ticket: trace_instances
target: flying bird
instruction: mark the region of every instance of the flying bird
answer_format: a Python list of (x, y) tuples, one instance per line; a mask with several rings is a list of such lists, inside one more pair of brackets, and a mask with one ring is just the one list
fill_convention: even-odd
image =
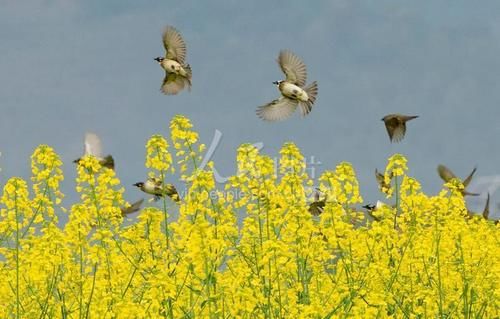
[(166, 51), (165, 57), (157, 57), (155, 59), (165, 71), (165, 76), (160, 91), (167, 95), (174, 95), (180, 92), (186, 87), (190, 90), (192, 73), (190, 65), (185, 62), (186, 56), (186, 45), (184, 40), (176, 28), (168, 25), (164, 30), (162, 38), (163, 40), (164, 47)]
[[(452, 179), (457, 177), (450, 169), (445, 166), (440, 164), (439, 166), (438, 164), (437, 170), (439, 175), (443, 181), (448, 182)], [(475, 166), (474, 168), (470, 174), (464, 179), (462, 183), (464, 187), (462, 193), (465, 197), (466, 195), (473, 196), (477, 196), (480, 194), (476, 193), (471, 193), (466, 190), (467, 187), (470, 183), (477, 169)]]
[(326, 202), (326, 198), (320, 200), (319, 195), (320, 195), (318, 191), (316, 191), (314, 195), (314, 200), (309, 206), (308, 211), (314, 216), (318, 216), (323, 213)]
[(128, 206), (124, 207), (121, 208), (121, 212), (123, 217), (136, 212), (139, 211), (144, 200), (145, 199), (141, 199), (137, 201)]
[(158, 179), (154, 178), (149, 178), (144, 182), (138, 182), (132, 185), (137, 187), (147, 194), (154, 195), (154, 200), (156, 201), (165, 196), (165, 195), (169, 197), (178, 204), (180, 203), (180, 198), (175, 186), (171, 184), (167, 184), (163, 185), (162, 181)]
[(416, 118), (419, 116), (412, 116), (397, 114), (390, 114), (385, 116), (380, 120), (384, 121), (389, 137), (391, 142), (400, 142), (404, 138), (406, 131), (406, 122)]
[[(379, 169), (375, 169), (375, 175), (377, 182), (379, 185), (379, 187), (381, 190), (385, 188), (390, 188), (390, 184), (389, 186), (385, 181), (385, 179), (384, 174), (381, 173), (377, 170)], [(392, 181), (392, 171), (390, 175)]]
[[(81, 157), (91, 155), (98, 159), (101, 166), (114, 170), (115, 165), (113, 157), (109, 155), (102, 157), (102, 147), (100, 138), (94, 133), (86, 132), (84, 140), (84, 155)], [(73, 161), (75, 163), (79, 163), (82, 158), (79, 158)]]
[(277, 61), (286, 78), (283, 80), (273, 82), (278, 88), (281, 94), (280, 97), (265, 105), (258, 107), (256, 113), (262, 119), (268, 121), (279, 121), (284, 120), (291, 116), (299, 105), (302, 116), (304, 116), (310, 113), (317, 96), (318, 90), (318, 86), (316, 81), (306, 86), (307, 71), (306, 66), (300, 58), (290, 51), (286, 50), (282, 50), (279, 54)]

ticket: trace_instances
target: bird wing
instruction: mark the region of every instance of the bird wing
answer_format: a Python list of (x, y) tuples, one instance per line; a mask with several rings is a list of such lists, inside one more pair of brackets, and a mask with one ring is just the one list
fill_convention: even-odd
[(161, 92), (167, 95), (174, 95), (178, 93), (183, 90), (186, 86), (190, 89), (190, 83), (188, 79), (180, 75), (172, 73), (166, 73), (162, 85), (160, 89)]
[(283, 96), (265, 105), (258, 107), (256, 113), (258, 116), (260, 118), (267, 121), (280, 121), (285, 119), (291, 116), (296, 109), (298, 104), (298, 101), (287, 98)]
[(314, 216), (318, 216), (323, 213), (324, 209), (325, 203), (324, 201), (316, 201), (312, 203), (311, 203), (308, 210), (309, 210), (310, 214)]
[(139, 210), (144, 200), (145, 199), (140, 199), (129, 206), (121, 209), (122, 215), (123, 216), (125, 216), (133, 213)]
[(385, 120), (385, 123), (386, 129), (390, 138), (391, 142), (398, 142), (402, 140), (405, 134), (406, 130), (406, 126), (404, 122), (403, 123), (399, 121), (396, 117), (395, 117)]
[(380, 187), (384, 187), (385, 183), (385, 178), (383, 174), (378, 171), (378, 169), (375, 169), (375, 176), (378, 183)]
[(487, 198), (484, 209), (483, 210), (482, 214), (483, 218), (487, 220), (489, 217), (489, 213), (490, 213), (489, 209), (490, 195), (491, 194), (487, 193)]
[(94, 133), (88, 132), (85, 134), (84, 145), (84, 155), (92, 155), (100, 158), (102, 153), (102, 148), (100, 138)]
[(470, 174), (464, 179), (463, 184), (464, 188), (466, 188), (468, 186), (472, 179), (477, 169), (475, 166), (474, 168)]
[(307, 75), (307, 71), (306, 66), (300, 58), (293, 53), (286, 50), (281, 50), (277, 61), (280, 66), (282, 71), (286, 74), (286, 81), (297, 85), (301, 87), (305, 86)]
[(438, 166), (437, 170), (439, 175), (445, 182), (449, 182), (451, 179), (456, 178), (456, 176), (450, 169), (443, 165), (438, 165)]
[(164, 30), (163, 35), (163, 42), (166, 52), (166, 58), (168, 59), (175, 60), (181, 64), (184, 64), (185, 59), (186, 55), (186, 46), (185, 42), (180, 34), (177, 29), (171, 26), (167, 26)]
[(150, 177), (149, 180), (150, 181), (153, 183), (155, 187), (161, 187), (162, 185), (162, 180), (158, 178), (152, 177)]

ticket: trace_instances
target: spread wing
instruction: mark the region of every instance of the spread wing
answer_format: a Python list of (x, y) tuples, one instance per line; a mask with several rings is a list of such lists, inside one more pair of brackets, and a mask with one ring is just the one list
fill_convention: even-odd
[(306, 66), (301, 59), (291, 52), (286, 50), (281, 50), (277, 61), (281, 68), (281, 70), (285, 73), (286, 77), (286, 81), (290, 82), (299, 86), (302, 87), (306, 84), (307, 72)]
[(490, 195), (491, 194), (487, 193), (487, 198), (484, 209), (483, 210), (482, 215), (484, 219), (488, 219), (489, 217), (490, 210), (489, 209)]
[(186, 46), (185, 42), (180, 34), (177, 29), (171, 26), (167, 26), (164, 30), (163, 35), (163, 42), (166, 52), (166, 58), (168, 59), (175, 60), (181, 64), (184, 64), (186, 55)]
[(443, 181), (447, 182), (456, 177), (455, 175), (450, 169), (443, 165), (438, 165), (438, 166), (437, 170), (439, 175), (443, 180)]
[(380, 188), (386, 187), (385, 180), (384, 174), (383, 174), (378, 171), (378, 169), (375, 169), (375, 175), (377, 182), (378, 183)]
[(102, 153), (102, 148), (100, 138), (94, 133), (88, 132), (85, 134), (84, 145), (84, 155), (92, 155), (96, 157), (100, 158)]
[(293, 114), (296, 109), (298, 105), (297, 101), (283, 96), (265, 105), (258, 107), (256, 113), (258, 116), (260, 118), (267, 121), (280, 121), (285, 119), (289, 117)]
[(477, 169), (476, 166), (468, 176), (467, 176), (463, 182), (464, 188), (468, 186), (472, 179)]
[(397, 142), (401, 141), (404, 137), (406, 131), (406, 127), (405, 123), (402, 123), (395, 117), (388, 119), (385, 122), (386, 129), (390, 138), (391, 143), (392, 142)]
[(316, 216), (318, 216), (323, 213), (325, 204), (325, 201), (318, 201), (310, 204), (308, 211), (309, 211), (311, 215)]
[(174, 95), (178, 93), (184, 89), (186, 87), (190, 88), (190, 81), (186, 78), (180, 75), (172, 73), (166, 73), (165, 77), (162, 84), (161, 89), (160, 87), (161, 92), (167, 95)]
[(125, 216), (133, 213), (139, 211), (144, 199), (140, 199), (129, 206), (127, 207), (121, 208), (122, 216)]

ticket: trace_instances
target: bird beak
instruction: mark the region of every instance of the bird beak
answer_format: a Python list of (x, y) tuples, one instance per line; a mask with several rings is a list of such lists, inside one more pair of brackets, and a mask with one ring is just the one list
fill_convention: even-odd
[(140, 183), (136, 183), (134, 184), (132, 185), (138, 187), (139, 187)]
[(278, 85), (280, 83), (278, 81), (274, 81), (273, 84)]
[(155, 60), (153, 61), (160, 62), (160, 57), (157, 57), (153, 59)]

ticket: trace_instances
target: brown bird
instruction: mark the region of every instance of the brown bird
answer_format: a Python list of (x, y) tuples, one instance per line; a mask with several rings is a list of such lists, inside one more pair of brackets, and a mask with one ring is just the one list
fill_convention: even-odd
[(391, 142), (400, 142), (404, 138), (406, 130), (406, 122), (416, 118), (419, 116), (412, 116), (397, 114), (390, 114), (385, 116), (380, 120), (384, 121), (389, 137)]
[[(445, 166), (440, 164), (441, 165), (438, 165), (437, 169), (439, 176), (444, 180), (442, 181), (448, 182), (452, 179), (457, 177), (450, 169)], [(477, 196), (480, 194), (476, 193), (471, 193), (466, 190), (467, 187), (471, 181), (477, 169), (475, 166), (474, 168), (470, 174), (464, 179), (462, 183), (464, 187), (464, 189), (461, 193), (465, 196), (467, 195), (472, 196)]]
[(124, 217), (135, 212), (139, 211), (144, 200), (145, 199), (141, 199), (133, 203), (129, 206), (123, 207), (121, 209), (122, 216)]
[(191, 85), (192, 72), (189, 64), (185, 63), (186, 55), (186, 44), (184, 40), (177, 29), (171, 26), (167, 26), (163, 33), (162, 39), (166, 52), (165, 57), (157, 57), (155, 59), (165, 71), (165, 75), (161, 90), (165, 95), (175, 95), (187, 87), (190, 91)]
[(318, 216), (323, 213), (324, 208), (326, 203), (326, 196), (324, 199), (320, 200), (320, 195), (318, 190), (317, 190), (314, 195), (314, 200), (309, 206), (308, 211), (314, 216)]
[[(384, 176), (385, 175), (381, 173), (377, 170), (379, 169), (375, 169), (375, 176), (381, 190), (384, 188), (390, 188), (390, 185), (386, 184)], [(392, 178), (392, 172), (391, 174), (391, 180)]]

